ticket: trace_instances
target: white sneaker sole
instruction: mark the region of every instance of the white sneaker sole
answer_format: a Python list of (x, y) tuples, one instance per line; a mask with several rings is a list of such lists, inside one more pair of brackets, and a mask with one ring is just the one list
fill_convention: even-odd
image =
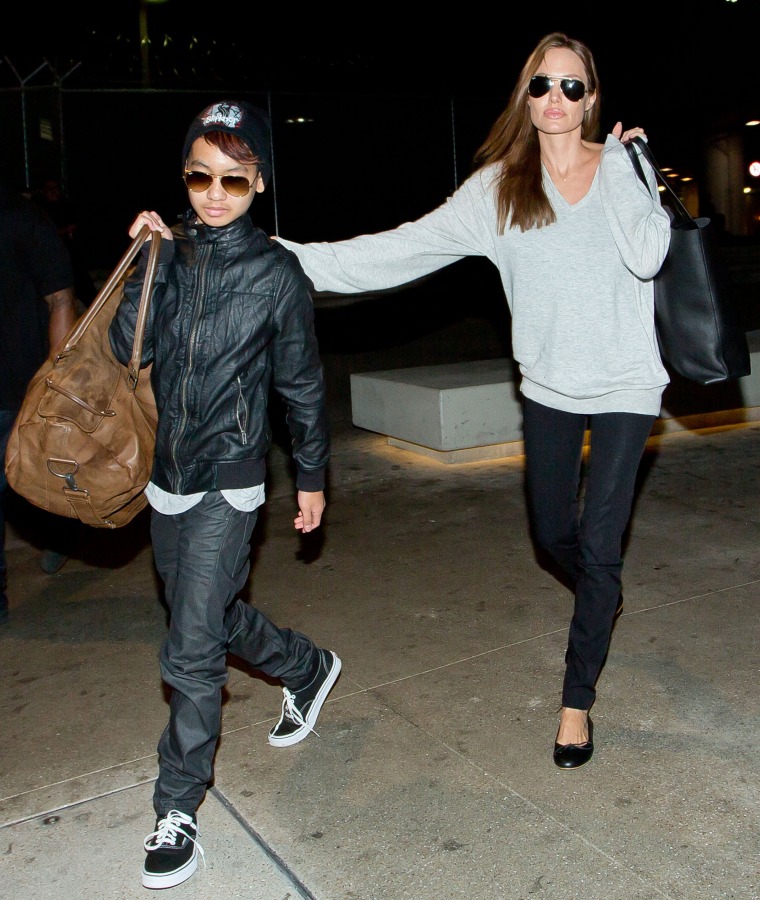
[(305, 739), (311, 732), (323, 705), (329, 693), (339, 676), (342, 666), (341, 660), (334, 652), (330, 651), (334, 661), (332, 668), (317, 694), (305, 719), (306, 724), (290, 734), (283, 737), (274, 736), (270, 733), (267, 739), (270, 745), (277, 747), (291, 746)]

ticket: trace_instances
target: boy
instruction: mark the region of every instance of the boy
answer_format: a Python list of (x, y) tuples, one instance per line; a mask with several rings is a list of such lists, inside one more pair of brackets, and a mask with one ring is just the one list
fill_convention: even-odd
[[(142, 884), (148, 888), (166, 888), (182, 883), (195, 872), (199, 852), (197, 810), (213, 777), (213, 759), (221, 727), (221, 691), (227, 679), (226, 653), (230, 651), (284, 684), (282, 714), (269, 734), (269, 743), (281, 748), (306, 738), (342, 668), (340, 659), (298, 632), (279, 628), (256, 609), (236, 597), (249, 576), (250, 539), (259, 507), (264, 501), (265, 461), (271, 438), (266, 408), (270, 382), (285, 401), (296, 469), (297, 504), (296, 528), (308, 533), (319, 526), (325, 505), (324, 486), (329, 447), (323, 376), (313, 324), (313, 306), (308, 283), (295, 256), (255, 227), (247, 214), (256, 193), (264, 191), (271, 173), (270, 124), (262, 110), (238, 101), (225, 101), (208, 106), (193, 120), (184, 143), (182, 163), (191, 208), (171, 231), (155, 211), (140, 212), (128, 231), (133, 239), (145, 224), (163, 236), (144, 344), (142, 365), (153, 363), (151, 378), (159, 412), (154, 469), (146, 493), (152, 508), (151, 535), (156, 566), (164, 583), (171, 624), (160, 654), (161, 676), (171, 690), (170, 719), (158, 743), (159, 773), (154, 792), (155, 829), (146, 839)], [(122, 364), (129, 361), (147, 252), (142, 257), (109, 330), (112, 349)]]

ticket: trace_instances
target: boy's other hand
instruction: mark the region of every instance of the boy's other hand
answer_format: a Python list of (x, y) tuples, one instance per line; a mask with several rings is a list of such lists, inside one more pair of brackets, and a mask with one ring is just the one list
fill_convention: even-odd
[(319, 527), (324, 509), (326, 505), (325, 497), (323, 491), (315, 492), (307, 492), (298, 490), (297, 499), (299, 509), (299, 513), (294, 520), (294, 525), (296, 529), (307, 533)]

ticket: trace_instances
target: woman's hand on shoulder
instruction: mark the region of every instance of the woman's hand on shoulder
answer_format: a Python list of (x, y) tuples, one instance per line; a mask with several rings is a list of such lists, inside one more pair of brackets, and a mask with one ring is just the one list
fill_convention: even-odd
[(621, 141), (622, 143), (626, 143), (635, 137), (641, 137), (645, 140), (647, 140), (645, 130), (639, 127), (636, 127), (623, 131), (622, 122), (618, 121), (612, 129), (612, 135)]
[(157, 212), (147, 210), (138, 214), (129, 229), (129, 236), (134, 239), (146, 224), (151, 230), (161, 232), (162, 238), (169, 240), (173, 240), (173, 235), (169, 227), (165, 225)]

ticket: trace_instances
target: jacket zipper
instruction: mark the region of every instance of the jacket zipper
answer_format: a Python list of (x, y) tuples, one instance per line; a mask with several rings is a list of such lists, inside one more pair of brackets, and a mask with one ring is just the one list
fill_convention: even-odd
[(194, 305), (194, 313), (188, 340), (188, 350), (179, 392), (179, 402), (181, 413), (180, 419), (171, 447), (172, 464), (176, 475), (177, 492), (182, 493), (183, 482), (181, 469), (178, 463), (178, 457), (177, 450), (186, 430), (188, 418), (187, 403), (188, 386), (192, 378), (197, 337), (203, 312), (205, 308), (206, 288), (206, 281), (205, 274), (209, 267), (209, 260), (214, 248), (204, 248), (200, 251), (201, 263), (198, 270), (198, 277), (197, 282), (200, 288), (197, 301)]
[[(243, 444), (247, 444), (247, 428), (248, 414), (247, 405), (243, 393), (241, 376), (239, 374), (236, 378), (238, 389), (238, 402), (236, 405), (236, 418), (241, 438)], [(241, 409), (243, 414), (241, 417)]]

